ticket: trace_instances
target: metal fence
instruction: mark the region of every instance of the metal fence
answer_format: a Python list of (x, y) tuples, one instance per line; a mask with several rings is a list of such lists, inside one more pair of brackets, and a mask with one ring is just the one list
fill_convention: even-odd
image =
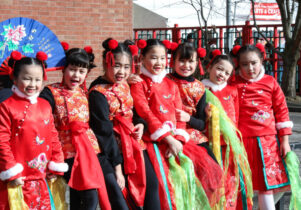
[[(171, 28), (152, 28), (134, 29), (134, 34), (135, 40), (155, 38), (162, 40), (166, 39), (175, 42), (180, 43), (186, 40), (188, 35), (192, 37), (195, 47), (205, 47), (206, 45), (210, 45), (212, 49), (218, 49), (227, 54), (232, 48), (236, 44), (242, 45), (247, 44), (252, 44), (262, 39), (256, 28), (247, 21), (246, 21), (245, 25), (227, 26), (209, 26), (207, 32), (207, 43), (206, 43), (200, 27), (180, 27), (176, 24)], [(274, 48), (278, 48), (282, 52), (285, 44), (282, 25), (278, 25), (258, 25), (259, 29), (264, 36), (272, 43)], [(282, 83), (283, 67), (283, 62), (281, 57), (276, 53), (269, 49), (266, 49), (267, 57), (266, 62), (264, 63), (267, 74), (274, 76), (280, 84)], [(296, 89), (297, 93), (301, 94), (301, 81), (300, 83), (301, 75), (301, 65), (296, 67)]]

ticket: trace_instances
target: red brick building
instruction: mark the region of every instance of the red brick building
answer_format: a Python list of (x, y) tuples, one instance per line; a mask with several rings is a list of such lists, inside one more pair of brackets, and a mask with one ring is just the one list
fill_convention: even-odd
[[(112, 37), (118, 40), (131, 39), (132, 37), (132, 0), (1, 0), (0, 5), (0, 22), (13, 17), (25, 17), (34, 19), (45, 25), (56, 34), (59, 40), (68, 42), (71, 47), (83, 47), (89, 45), (93, 48), (96, 58), (97, 68), (93, 69), (89, 76), (89, 82), (99, 75), (101, 71), (101, 55), (103, 49), (101, 45), (102, 41), (109, 37)], [(48, 75), (48, 82), (60, 81), (61, 76), (61, 72), (50, 72)]]

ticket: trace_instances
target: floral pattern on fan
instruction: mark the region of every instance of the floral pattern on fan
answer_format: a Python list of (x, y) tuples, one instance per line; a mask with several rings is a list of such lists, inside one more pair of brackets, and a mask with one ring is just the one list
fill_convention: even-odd
[[(26, 33), (24, 25), (19, 25), (16, 27), (12, 27), (12, 25), (10, 24), (8, 25), (3, 25), (3, 27), (4, 31), (1, 34), (1, 36), (4, 36), (3, 42), (0, 42), (0, 47), (1, 53), (0, 57), (3, 58), (4, 52), (7, 46), (9, 51), (17, 50), (19, 46), (20, 42), (25, 36), (26, 38)], [(33, 49), (29, 46), (26, 45), (22, 47), (23, 50), (23, 48), (27, 50), (31, 50)]]
[(44, 173), (46, 169), (47, 164), (48, 162), (47, 157), (45, 153), (42, 153), (37, 156), (39, 157), (37, 157), (32, 160), (27, 162), (28, 166), (31, 168), (37, 169), (42, 173)]

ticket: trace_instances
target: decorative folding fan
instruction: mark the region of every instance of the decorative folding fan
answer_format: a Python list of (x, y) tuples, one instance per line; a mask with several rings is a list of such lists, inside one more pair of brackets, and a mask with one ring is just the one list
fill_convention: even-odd
[(10, 55), (12, 51), (17, 50), (23, 55), (27, 56), (34, 57), (38, 51), (42, 51), (46, 53), (48, 57), (47, 63), (48, 67), (47, 71), (51, 71), (55, 70), (60, 69), (64, 66), (65, 60), (65, 53), (63, 48), (60, 42), (54, 33), (48, 28), (44, 25), (37, 21), (32, 19), (21, 17), (16, 17), (18, 18), (13, 18), (0, 22), (0, 64), (3, 64), (0, 68), (0, 73), (4, 71), (3, 66), (7, 64), (4, 62)]

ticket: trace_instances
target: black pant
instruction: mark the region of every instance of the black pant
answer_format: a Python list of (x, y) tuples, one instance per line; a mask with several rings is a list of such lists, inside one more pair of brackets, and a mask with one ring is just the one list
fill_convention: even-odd
[(160, 210), (160, 205), (158, 181), (157, 177), (146, 150), (143, 152), (144, 156), (146, 173), (146, 191), (143, 210)]
[(126, 202), (124, 198), (120, 188), (117, 182), (115, 175), (114, 170), (112, 166), (106, 158), (105, 156), (101, 155), (99, 155), (98, 158), (103, 171), (108, 195), (112, 210), (128, 210), (128, 207)]
[[(84, 190), (80, 191), (70, 188), (70, 210), (94, 210), (97, 208), (98, 200), (98, 193), (96, 189)], [(69, 170), (65, 173), (64, 172), (64, 177), (68, 184), (71, 175), (71, 171), (73, 166), (74, 158), (69, 158), (71, 159), (66, 159), (65, 161), (68, 165), (69, 166)]]
[(218, 163), (216, 158), (213, 152), (210, 148), (207, 142), (203, 142), (203, 143), (197, 145), (200, 146), (201, 146), (205, 148), (208, 154), (214, 161)]

